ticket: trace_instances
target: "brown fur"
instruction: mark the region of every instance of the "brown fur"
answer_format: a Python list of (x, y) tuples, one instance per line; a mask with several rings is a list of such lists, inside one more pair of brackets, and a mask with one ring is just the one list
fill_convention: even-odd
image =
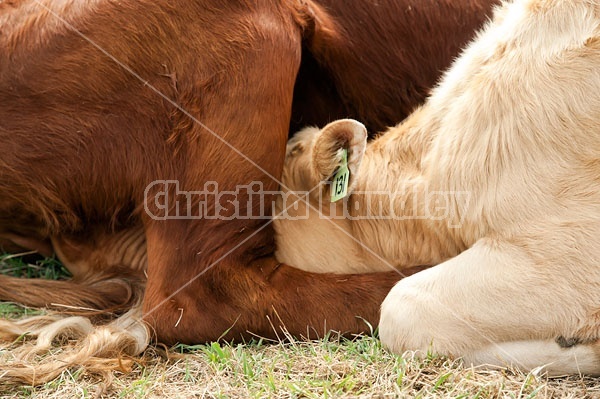
[[(97, 241), (88, 232), (103, 229), (117, 234), (142, 222), (147, 242), (148, 278), (143, 308), (160, 341), (200, 342), (215, 339), (232, 326), (228, 337), (239, 337), (248, 331), (273, 337), (272, 324), (284, 323), (293, 335), (305, 334), (308, 326), (321, 330), (325, 319), (329, 328), (356, 333), (366, 329), (358, 314), (376, 323), (379, 304), (397, 276), (351, 276), (343, 282), (338, 276), (312, 275), (278, 264), (272, 257), (272, 233), (269, 226), (252, 236), (266, 222), (253, 220), (153, 221), (140, 211), (145, 187), (155, 179), (179, 179), (183, 189), (199, 189), (208, 180), (218, 181), (222, 190), (253, 181), (262, 181), (266, 189), (276, 189), (277, 183), (187, 117), (82, 38), (58, 22), (48, 11), (28, 1), (15, 8), (6, 7), (0, 17), (6, 30), (0, 45), (11, 52), (10, 62), (1, 65), (0, 136), (4, 154), (0, 162), (0, 227), (17, 234), (51, 237), (56, 241), (75, 236), (91, 238), (88, 247)], [(289, 5), (274, 6), (272, 2), (255, 1), (251, 4), (215, 1), (213, 7), (191, 2), (167, 5), (148, 2), (104, 3), (92, 12), (91, 5), (46, 3), (80, 31), (216, 132), (274, 176), (281, 174), (294, 82), (300, 60), (300, 27), (292, 20)], [(61, 299), (93, 307), (110, 306), (100, 297), (90, 304), (86, 293), (99, 283), (87, 284), (83, 275), (84, 286), (71, 297), (63, 297), (62, 282), (42, 283), (45, 292), (57, 294), (40, 298), (35, 291), (22, 291), (14, 279), (0, 288), (0, 298), (38, 305)], [(83, 274), (99, 281), (109, 278), (119, 265), (89, 260)], [(366, 305), (348, 306), (356, 296), (364, 296)], [(228, 255), (235, 244), (247, 238), (246, 243)], [(144, 15), (143, 20), (131, 19), (131, 15)], [(190, 283), (190, 279), (202, 272), (206, 273)], [(222, 257), (216, 268), (207, 268)], [(177, 295), (169, 296), (188, 283)], [(257, 106), (230, 106), (251, 103)]]
[(461, 48), (472, 38), (475, 32), (491, 14), (491, 8), (500, 0), (369, 0), (353, 1), (350, 7), (348, 0), (317, 0), (310, 6), (315, 22), (313, 35), (309, 27), (304, 43), (304, 49), (295, 92), (290, 132), (295, 132), (308, 125), (322, 126), (336, 119), (353, 118), (362, 121), (371, 133), (380, 131), (401, 121), (419, 104), (423, 102), (443, 71), (448, 67)]
[[(142, 265), (147, 264), (147, 281), (143, 301), (144, 316), (161, 342), (203, 342), (221, 337), (236, 338), (254, 333), (272, 338), (281, 324), (294, 336), (331, 329), (352, 333), (368, 329), (360, 315), (373, 324), (378, 322), (379, 304), (399, 276), (395, 272), (358, 275), (315, 274), (294, 269), (273, 259), (273, 230), (261, 220), (152, 220), (142, 211), (145, 186), (157, 179), (178, 179), (181, 190), (200, 190), (206, 181), (218, 181), (221, 191), (259, 180), (266, 190), (276, 190), (281, 173), (294, 95), (294, 123), (320, 123), (346, 112), (376, 127), (392, 123), (421, 101), (441, 71), (484, 18), (492, 1), (435, 2), (422, 7), (409, 1), (347, 6), (342, 2), (323, 1), (319, 4), (292, 1), (274, 2), (265, 0), (155, 3), (148, 1), (94, 2), (66, 1), (43, 3), (100, 47), (140, 76), (142, 82), (35, 2), (24, 0), (0, 5), (0, 46), (7, 55), (0, 63), (0, 139), (4, 154), (0, 160), (0, 238), (33, 237), (33, 242), (46, 243), (51, 239), (59, 256), (75, 274), (74, 282), (39, 282), (35, 291), (32, 283), (4, 277), (0, 287), (0, 299), (38, 305), (69, 302), (73, 305), (100, 308), (132, 303), (131, 295), (146, 277)], [(253, 165), (147, 86), (155, 87), (261, 167)], [(143, 230), (148, 250), (137, 244), (132, 254), (122, 252), (127, 231)], [(313, 115), (314, 101), (326, 104), (322, 113)]]

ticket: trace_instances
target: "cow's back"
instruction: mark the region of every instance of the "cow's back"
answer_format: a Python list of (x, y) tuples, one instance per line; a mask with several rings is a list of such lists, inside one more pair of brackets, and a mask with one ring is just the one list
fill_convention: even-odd
[(498, 0), (369, 0), (348, 2), (344, 0), (314, 0), (313, 12), (317, 15), (314, 30), (306, 35), (301, 65), (295, 90), (294, 106), (290, 132), (294, 132), (305, 126), (322, 126), (336, 119), (353, 118), (362, 121), (371, 133), (375, 133), (404, 119), (418, 104), (422, 103), (442, 73), (487, 19)]
[[(179, 178), (186, 164), (192, 143), (196, 157), (205, 150), (207, 163), (214, 151), (203, 146), (212, 135), (189, 116), (203, 122), (216, 97), (248, 90), (233, 79), (254, 54), (266, 60), (276, 56), (282, 74), (295, 75), (297, 59), (281, 59), (265, 44), (259, 51), (257, 43), (268, 42), (269, 30), (289, 43), (290, 51), (299, 51), (285, 33), (277, 32), (277, 20), (271, 25), (268, 4), (257, 0), (252, 7), (243, 2), (211, 1), (211, 7), (205, 2), (177, 1), (163, 4), (147, 1), (82, 1), (25, 1), (0, 5), (0, 21), (3, 27), (0, 40), (0, 143), (3, 153), (0, 159), (0, 230), (78, 231), (88, 224), (130, 220), (132, 212), (141, 207), (145, 187), (155, 179)], [(224, 119), (247, 104), (231, 104), (231, 108), (221, 110)], [(284, 155), (282, 151), (272, 170), (274, 174)], [(264, 79), (277, 79), (271, 74)]]

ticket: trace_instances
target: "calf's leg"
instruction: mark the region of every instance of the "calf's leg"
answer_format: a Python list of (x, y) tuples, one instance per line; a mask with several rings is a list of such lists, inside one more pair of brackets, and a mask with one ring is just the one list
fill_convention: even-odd
[(467, 251), (439, 265), (400, 281), (390, 292), (382, 305), (380, 332), (382, 343), (393, 351), (399, 353), (408, 350), (426, 352), (430, 350), (453, 357), (463, 357), (468, 364), (489, 364), (503, 366), (513, 364), (525, 369), (548, 365), (547, 370), (553, 374), (566, 374), (579, 371), (589, 374), (600, 374), (600, 358), (595, 344), (561, 348), (555, 339), (560, 336), (573, 337), (600, 298), (588, 288), (600, 282), (600, 276), (591, 272), (585, 279), (569, 278), (574, 275), (568, 264), (561, 265), (539, 262), (517, 245), (498, 240), (482, 239)]

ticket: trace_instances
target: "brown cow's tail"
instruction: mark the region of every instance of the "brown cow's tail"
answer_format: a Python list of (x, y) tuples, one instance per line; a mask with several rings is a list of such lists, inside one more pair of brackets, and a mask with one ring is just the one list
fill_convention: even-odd
[(64, 313), (79, 314), (113, 313), (129, 309), (139, 295), (136, 293), (142, 284), (138, 279), (104, 276), (94, 282), (86, 283), (82, 282), (19, 278), (0, 275), (0, 300), (16, 303), (30, 307), (47, 308), (59, 310)]
[[(140, 354), (148, 344), (150, 335), (146, 324), (141, 321), (141, 302), (145, 285), (139, 279), (104, 275), (93, 282), (59, 281), (36, 279), (22, 279), (0, 275), (0, 299), (35, 307), (46, 307), (60, 310), (61, 314), (52, 313), (42, 316), (27, 317), (19, 321), (0, 320), (0, 364), (0, 385), (23, 384), (39, 385), (54, 379), (68, 368), (83, 367), (90, 372), (103, 374), (109, 379), (108, 370), (126, 371), (132, 363), (131, 357)], [(114, 319), (114, 314), (128, 310), (125, 314)], [(104, 322), (100, 325), (92, 324), (91, 316), (95, 323)], [(113, 320), (107, 322), (109, 315)]]
[[(133, 363), (132, 357), (140, 354), (148, 345), (150, 338), (150, 332), (147, 326), (141, 319), (141, 299), (126, 313), (107, 324), (100, 326), (93, 326), (88, 318), (77, 316), (54, 315), (31, 317), (18, 321), (0, 320), (0, 353), (5, 352), (0, 357), (0, 368), (1, 384), (22, 384), (39, 385), (54, 379), (67, 369), (75, 367), (83, 367), (89, 372), (102, 374), (110, 380), (109, 371), (116, 370), (127, 371)], [(61, 351), (52, 351), (53, 344), (60, 344)], [(11, 349), (3, 352), (2, 349)]]

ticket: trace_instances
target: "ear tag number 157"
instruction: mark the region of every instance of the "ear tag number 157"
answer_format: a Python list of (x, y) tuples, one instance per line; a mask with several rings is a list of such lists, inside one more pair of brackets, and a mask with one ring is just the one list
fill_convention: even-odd
[(347, 163), (347, 156), (348, 150), (343, 148), (342, 153), (342, 161), (340, 166), (336, 172), (333, 178), (332, 185), (331, 198), (331, 202), (335, 202), (343, 198), (347, 195), (349, 182), (350, 174)]

